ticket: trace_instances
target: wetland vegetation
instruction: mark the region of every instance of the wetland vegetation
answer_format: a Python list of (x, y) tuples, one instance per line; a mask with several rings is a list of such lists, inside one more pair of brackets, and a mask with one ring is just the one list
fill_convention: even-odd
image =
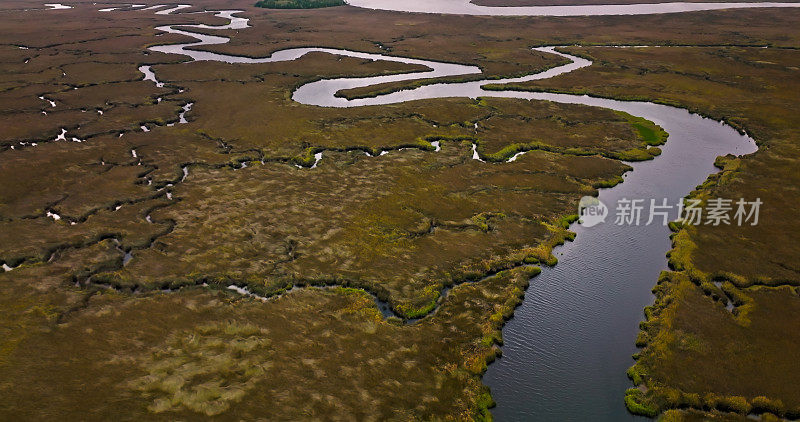
[[(796, 75), (799, 57), (793, 49), (726, 47), (677, 47), (665, 50), (653, 48), (629, 49), (585, 48), (580, 50), (602, 63), (580, 75), (517, 88), (583, 92), (621, 98), (648, 98), (660, 102), (684, 105), (703, 114), (725, 120), (754, 135), (763, 151), (740, 159), (722, 158), (716, 163), (724, 170), (696, 189), (690, 196), (704, 201), (712, 197), (757, 198), (772, 204), (756, 226), (729, 227), (701, 226), (676, 226), (669, 263), (676, 272), (665, 274), (656, 289), (656, 306), (647, 309), (641, 344), (645, 346), (631, 372), (634, 382), (647, 387), (630, 408), (640, 413), (687, 407), (713, 412), (716, 416), (731, 412), (745, 415), (755, 409), (781, 417), (798, 418), (794, 365), (796, 337), (786, 324), (794, 324), (800, 282), (794, 263), (799, 252), (792, 238), (800, 229), (784, 204), (797, 194), (797, 117), (790, 111), (799, 80)], [(725, 304), (732, 303), (733, 312), (726, 311)], [(757, 94), (764, 101), (751, 100)]]
[[(451, 98), (351, 109), (306, 106), (290, 100), (294, 87), (323, 78), (382, 75), (421, 70), (418, 66), (313, 53), (291, 62), (240, 65), (212, 62), (184, 62), (182, 57), (147, 51), (149, 45), (187, 41), (178, 34), (159, 34), (153, 27), (178, 22), (226, 24), (210, 14), (164, 16), (142, 11), (103, 13), (86, 1), (69, 10), (32, 10), (28, 0), (0, 4), (0, 123), (0, 263), (10, 270), (0, 272), (0, 419), (85, 418), (188, 419), (197, 418), (490, 420), (493, 401), (480, 376), (501, 352), (503, 326), (541, 266), (556, 264), (551, 248), (570, 239), (576, 199), (620, 182), (631, 161), (653, 159), (668, 135), (654, 122), (596, 107), (499, 98)], [(653, 101), (683, 107), (726, 122), (754, 136), (762, 149), (753, 156), (717, 160), (722, 170), (692, 192), (693, 197), (760, 197), (766, 204), (758, 227), (674, 225), (670, 270), (659, 279), (637, 343), (642, 349), (628, 374), (637, 388), (618, 394), (632, 412), (672, 419), (800, 416), (797, 380), (798, 223), (789, 204), (797, 199), (800, 123), (794, 110), (799, 81), (800, 13), (771, 10), (701, 12), (666, 20), (656, 17), (499, 18), (402, 14), (344, 7), (313, 10), (266, 10), (238, 0), (224, 6), (245, 9), (252, 28), (212, 31), (232, 38), (231, 43), (202, 49), (258, 57), (283, 48), (319, 45), (478, 65), (489, 78), (518, 76), (563, 64), (563, 58), (529, 50), (536, 45), (582, 43), (563, 50), (594, 60), (593, 66), (554, 79), (501, 87)], [(419, 80), (342, 91), (348, 99), (409, 88)], [(276, 2), (258, 6), (306, 8), (334, 2)], [(149, 64), (164, 87), (142, 79), (141, 64)], [(388, 303), (396, 317), (384, 318), (372, 295)], [(608, 48), (596, 44), (657, 44), (657, 48)], [(190, 10), (219, 9), (213, 0), (200, 0)], [(228, 289), (231, 284), (270, 299), (260, 300)], [(114, 23), (85, 29), (100, 18)], [(177, 116), (191, 102), (185, 123)]]

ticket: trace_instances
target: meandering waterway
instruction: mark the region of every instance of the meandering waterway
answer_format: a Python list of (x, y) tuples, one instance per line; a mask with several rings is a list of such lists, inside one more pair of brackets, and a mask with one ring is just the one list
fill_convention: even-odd
[[(623, 392), (630, 384), (624, 372), (632, 363), (631, 356), (643, 307), (652, 302), (651, 289), (660, 271), (666, 268), (665, 254), (670, 247), (667, 228), (660, 225), (640, 226), (616, 226), (610, 218), (608, 222), (591, 228), (572, 227), (578, 234), (576, 240), (555, 250), (561, 262), (535, 278), (514, 318), (504, 328), (503, 358), (492, 364), (484, 378), (499, 406), (492, 411), (499, 420), (618, 420), (630, 417), (623, 404)], [(191, 50), (200, 46), (227, 43), (227, 37), (198, 34), (190, 29), (245, 29), (249, 20), (235, 16), (239, 11), (218, 11), (217, 15), (231, 20), (226, 26), (178, 25), (157, 27), (161, 31), (194, 37), (197, 42), (150, 47), (154, 51), (184, 55), (194, 60), (210, 60), (231, 63), (261, 63), (294, 60), (312, 51), (368, 59), (393, 61), (426, 66), (430, 70), (396, 75), (321, 80), (298, 87), (291, 98), (303, 104), (326, 107), (353, 107), (452, 97), (501, 97), (588, 105), (622, 111), (648, 119), (662, 126), (670, 135), (661, 155), (652, 161), (631, 164), (635, 170), (625, 175), (625, 182), (613, 188), (601, 190), (599, 199), (612, 206), (619, 198), (666, 199), (673, 205), (714, 171), (714, 157), (727, 154), (743, 155), (756, 151), (755, 141), (724, 124), (678, 108), (644, 102), (630, 102), (563, 94), (482, 90), (482, 85), (551, 78), (591, 65), (590, 61), (556, 51), (554, 47), (543, 47), (536, 50), (570, 59), (572, 63), (520, 78), (429, 85), (370, 98), (349, 100), (334, 96), (337, 91), (388, 82), (479, 74), (479, 67), (329, 48), (303, 48), (282, 50), (260, 59)], [(637, 5), (513, 7), (482, 7), (460, 0), (415, 0), (400, 2), (389, 0), (347, 0), (353, 6), (414, 12), (503, 15), (546, 15), (553, 16), (664, 13), (741, 7), (799, 7), (792, 3), (672, 3)], [(156, 83), (155, 75), (148, 66), (146, 75)]]

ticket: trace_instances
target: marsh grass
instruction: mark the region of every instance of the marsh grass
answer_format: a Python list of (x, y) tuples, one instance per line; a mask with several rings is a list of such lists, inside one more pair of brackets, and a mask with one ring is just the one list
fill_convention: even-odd
[[(614, 179), (626, 166), (606, 157), (644, 160), (658, 151), (641, 145), (654, 140), (657, 129), (594, 109), (533, 102), (453, 99), (366, 109), (330, 110), (291, 103), (291, 87), (319, 78), (387, 74), (421, 69), (405, 65), (311, 54), (294, 62), (246, 66), (201, 62), (158, 66), (159, 78), (188, 90), (158, 89), (135, 71), (142, 47), (155, 42), (138, 14), (112, 14), (113, 24), (89, 32), (77, 14), (40, 14), (40, 31), (32, 31), (28, 15), (4, 14), (3, 70), (8, 76), (0, 103), (4, 116), (2, 175), (0, 206), (3, 262), (26, 262), (12, 273), (0, 273), (4, 317), (0, 330), (0, 370), (3, 419), (70, 417), (190, 420), (209, 415), (264, 415), (268, 418), (440, 419), (453, 414), (464, 420), (487, 418), (491, 400), (479, 376), (499, 353), (502, 324), (520, 301), (533, 269), (504, 270), (523, 263), (555, 264), (551, 246), (572, 238), (567, 228), (576, 197), (597, 192), (591, 185)], [(710, 235), (708, 229), (680, 230), (671, 262), (689, 277), (670, 303), (648, 309), (647, 344), (632, 378), (651, 384), (646, 397), (631, 392), (631, 401), (648, 412), (652, 405), (701, 408), (708, 403), (742, 411), (741, 397), (781, 415), (797, 415), (796, 369), (779, 354), (796, 348), (796, 311), (786, 289), (750, 289), (748, 283), (792, 281), (794, 274), (774, 263), (794, 262), (796, 242), (782, 233), (797, 233), (788, 214), (770, 216), (768, 225), (742, 232)], [(530, 53), (530, 40), (608, 42), (608, 34), (641, 42), (728, 43), (732, 23), (743, 38), (785, 46), (796, 44), (794, 16), (780, 11), (708, 12), (665, 21), (661, 16), (594, 20), (519, 18), (534, 25), (510, 25), (501, 19), (374, 13), (345, 8), (314, 11), (255, 14), (251, 30), (238, 32), (231, 43), (206, 48), (256, 57), (282, 47), (336, 44), (358, 50), (377, 49), (370, 40), (383, 40), (390, 53), (477, 64), (490, 76), (517, 74), (562, 60)], [(770, 195), (775, 204), (793, 196), (796, 129), (794, 52), (783, 49), (701, 49), (667, 47), (656, 49), (594, 49), (595, 69), (544, 82), (551, 89), (682, 105), (749, 130), (770, 147), (753, 157), (721, 163), (729, 171), (703, 188), (725, 193)], [(497, 272), (497, 277), (456, 286), (437, 312), (413, 327), (396, 320), (380, 322), (371, 297), (358, 290), (305, 290), (280, 296), (269, 304), (199, 287), (166, 294), (146, 290), (210, 282), (240, 284), (262, 293), (282, 293), (288, 286), (322, 281), (365, 287), (415, 313), (433, 304), (442, 285)], [(694, 282), (727, 271), (726, 296), (741, 293), (749, 325), (711, 301)], [(478, 141), (482, 155), (501, 159), (520, 144), (540, 143), (516, 162), (490, 167), (472, 161), (458, 140)], [(168, 122), (189, 93), (196, 104), (190, 125), (117, 135), (140, 122)], [(177, 201), (138, 208), (127, 206), (180, 179), (180, 166), (193, 162), (191, 178), (174, 188)], [(8, 148), (19, 139), (51, 139), (61, 126), (72, 128), (91, 142), (47, 144), (23, 151)], [(97, 275), (118, 266), (119, 252), (102, 237), (118, 234), (125, 248), (143, 246), (127, 268)], [(331, 151), (314, 174), (288, 166), (294, 156), (309, 164), (308, 148)], [(395, 152), (398, 147), (433, 138), (452, 139), (434, 159), (421, 148)], [(92, 274), (94, 280), (138, 291), (136, 295), (74, 287)], [(42, 219), (43, 209), (54, 206), (81, 221), (74, 227)], [(64, 111), (43, 116), (37, 95), (50, 90)], [(228, 164), (265, 157), (265, 166), (234, 171)], [(40, 52), (25, 67), (19, 45), (20, 39)], [(366, 165), (364, 155), (346, 149), (393, 152)], [(731, 337), (754, 346), (752, 350), (728, 349)], [(270, 343), (261, 343), (254, 327), (269, 328)], [(663, 293), (674, 285), (664, 276), (656, 288)], [(594, 78), (598, 66), (619, 68)], [(79, 109), (104, 109), (103, 119)], [(474, 121), (491, 130), (475, 135)], [(338, 13), (346, 13), (352, 25), (342, 25)], [(279, 46), (266, 34), (283, 34)], [(125, 202), (120, 211), (99, 210)], [(135, 146), (142, 166), (129, 156)], [(286, 248), (286, 238), (297, 239), (296, 247)], [(165, 34), (161, 42), (181, 40)], [(142, 222), (151, 213), (156, 224)], [(681, 391), (656, 384), (680, 385)]]
[[(753, 412), (789, 416), (799, 408), (800, 400), (790, 386), (795, 373), (785, 352), (795, 337), (784, 329), (795, 322), (796, 299), (787, 296), (790, 287), (776, 288), (761, 286), (739, 289), (726, 280), (721, 289), (691, 280), (684, 273), (664, 272), (655, 289), (656, 303), (645, 310), (646, 322), (642, 324), (637, 346), (644, 348), (636, 355), (637, 363), (627, 371), (630, 379), (645, 392), (626, 399), (627, 407), (634, 413), (644, 411), (639, 405), (645, 402), (647, 411), (654, 409), (659, 413), (668, 409), (689, 408), (714, 414), (733, 413), (744, 415)], [(733, 314), (711, 300), (720, 294), (737, 304)], [(709, 366), (704, 363), (712, 354), (717, 364)], [(713, 287), (712, 294), (705, 292)], [(769, 395), (759, 394), (768, 391)]]
[(273, 352), (267, 329), (232, 321), (202, 324), (192, 331), (173, 332), (166, 340), (166, 344), (157, 346), (141, 358), (139, 365), (149, 374), (131, 382), (132, 387), (140, 391), (153, 402), (148, 408), (155, 413), (179, 410), (183, 408), (209, 416), (217, 415), (227, 410), (231, 404), (240, 401), (262, 378), (270, 364), (270, 356)]
[(615, 112), (623, 117), (637, 132), (641, 140), (647, 145), (654, 146), (663, 145), (667, 140), (669, 134), (658, 125), (646, 119), (623, 112), (617, 111)]
[(643, 392), (638, 389), (632, 388), (625, 391), (625, 404), (628, 410), (632, 413), (638, 415), (650, 417), (652, 418), (658, 415), (658, 410), (652, 404), (648, 402), (646, 397)]

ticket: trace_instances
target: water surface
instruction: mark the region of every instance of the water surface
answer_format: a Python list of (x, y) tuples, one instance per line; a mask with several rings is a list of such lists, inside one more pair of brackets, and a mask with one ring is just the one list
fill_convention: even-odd
[(738, 2), (716, 3), (671, 2), (665, 3), (637, 4), (623, 4), (558, 6), (526, 6), (518, 7), (496, 6), (482, 6), (473, 4), (466, 0), (406, 0), (402, 1), (392, 0), (345, 0), (349, 5), (364, 8), (393, 11), (445, 14), (496, 16), (591, 16), (660, 14), (742, 8), (800, 7), (800, 3), (762, 2), (756, 3)]
[[(619, 110), (654, 121), (671, 134), (661, 156), (652, 161), (636, 163), (621, 185), (601, 191), (600, 198), (613, 211), (607, 223), (585, 229), (573, 224), (577, 240), (555, 250), (561, 262), (534, 279), (514, 317), (504, 328), (503, 358), (490, 365), (483, 381), (490, 386), (498, 406), (492, 411), (498, 420), (577, 421), (612, 421), (631, 418), (623, 404), (623, 391), (631, 385), (624, 374), (631, 361), (643, 307), (653, 302), (651, 291), (660, 271), (666, 268), (665, 254), (670, 247), (667, 228), (661, 225), (639, 226), (615, 226), (613, 208), (619, 198), (668, 200), (672, 205), (717, 170), (713, 166), (715, 157), (729, 153), (740, 155), (756, 151), (753, 140), (736, 132), (732, 127), (677, 108), (645, 102), (627, 102), (576, 95), (506, 91), (483, 91), (482, 84), (516, 82), (551, 78), (592, 64), (587, 60), (555, 51), (553, 47), (538, 48), (542, 52), (561, 55), (573, 62), (537, 74), (502, 80), (429, 85), (370, 98), (350, 100), (333, 96), (338, 90), (394, 81), (481, 73), (478, 67), (327, 48), (303, 48), (278, 51), (265, 58), (250, 58), (196, 51), (192, 47), (229, 42), (228, 38), (193, 33), (188, 28), (246, 29), (247, 19), (235, 17), (236, 11), (222, 11), (217, 14), (232, 20), (225, 26), (190, 25), (158, 27), (162, 31), (195, 37), (198, 42), (150, 47), (155, 51), (185, 55), (195, 60), (211, 60), (232, 63), (260, 63), (294, 60), (312, 51), (362, 58), (424, 65), (431, 70), (397, 75), (323, 80), (303, 85), (293, 93), (293, 100), (309, 105), (327, 107), (347, 107), (370, 106), (449, 97), (502, 97), (586, 105)], [(489, 9), (492, 14), (513, 14), (520, 9), (536, 9), (525, 14), (574, 12), (600, 14), (628, 11), (667, 13), (677, 7), (689, 10), (732, 7), (724, 3), (671, 3), (666, 5), (588, 6), (563, 6), (527, 8), (481, 8), (481, 15)], [(351, 0), (351, 4), (367, 7), (379, 6), (397, 10), (461, 12), (475, 6), (460, 0), (423, 1)], [(773, 7), (779, 3), (737, 3), (734, 7)], [(149, 66), (145, 75), (157, 81)]]

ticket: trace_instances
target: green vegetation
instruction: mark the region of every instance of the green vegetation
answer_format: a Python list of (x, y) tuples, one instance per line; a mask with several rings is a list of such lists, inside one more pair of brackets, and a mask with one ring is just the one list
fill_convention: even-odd
[(646, 402), (646, 397), (639, 389), (632, 388), (625, 391), (625, 402), (626, 406), (631, 413), (649, 417), (654, 417), (658, 415), (659, 411), (650, 404)]
[(631, 124), (638, 133), (641, 139), (648, 145), (652, 146), (663, 145), (667, 140), (668, 134), (661, 127), (646, 119), (631, 115), (627, 113), (616, 111)]
[(258, 7), (276, 9), (310, 9), (331, 7), (340, 6), (347, 4), (342, 0), (260, 0), (254, 5)]
[(143, 392), (146, 398), (153, 403), (147, 408), (156, 414), (183, 408), (210, 416), (220, 414), (229, 408), (232, 402), (240, 402), (265, 374), (269, 367), (270, 356), (273, 351), (267, 336), (268, 330), (249, 324), (228, 321), (199, 325), (195, 331), (174, 332), (167, 337), (166, 344), (155, 347), (141, 358), (140, 366), (147, 371), (147, 375), (131, 382), (133, 387)]
[[(502, 325), (522, 299), (522, 294), (536, 268), (517, 268), (480, 282), (457, 285), (436, 313), (415, 325), (398, 325), (384, 321), (370, 296), (356, 289), (301, 289), (266, 302), (196, 287), (178, 292), (147, 294), (136, 297), (110, 292), (98, 293), (87, 306), (46, 335), (31, 335), (9, 354), (14, 364), (0, 367), (3, 378), (21, 380), (11, 388), (4, 388), (0, 413), (31, 416), (80, 414), (80, 408), (92, 408), (100, 418), (122, 413), (138, 419), (189, 419), (209, 415), (259, 415), (272, 419), (299, 419), (311, 412), (323, 419), (336, 418), (344, 412), (362, 419), (389, 419), (400, 413), (428, 421), (438, 415), (464, 414), (466, 419), (488, 419), (493, 400), (479, 380), (487, 364), (500, 352), (495, 343), (484, 344), (480, 339), (487, 337), (499, 338)], [(70, 381), (80, 377), (91, 377), (95, 382), (85, 386)], [(447, 336), (449, 342), (429, 341)], [(75, 399), (88, 395), (76, 407)], [(498, 304), (496, 295), (508, 299)], [(24, 397), (37, 402), (31, 407)]]
[[(294, 62), (244, 66), (205, 62), (157, 65), (155, 71), (171, 88), (115, 80), (92, 86), (60, 84), (61, 73), (54, 73), (49, 85), (24, 82), (0, 98), (10, 108), (24, 89), (51, 90), (64, 110), (42, 119), (40, 99), (18, 114), (38, 120), (1, 140), (0, 178), (18, 181), (0, 186), (0, 261), (22, 267), (0, 275), (0, 301), (6, 311), (0, 341), (0, 378), (20, 381), (0, 385), (0, 414), (44, 418), (90, 410), (104, 419), (123, 414), (136, 418), (186, 419), (233, 414), (289, 419), (310, 415), (323, 419), (347, 413), (363, 419), (401, 416), (426, 420), (461, 414), (464, 419), (488, 419), (492, 398), (479, 379), (503, 343), (500, 329), (520, 302), (529, 278), (541, 271), (532, 264), (555, 265), (552, 248), (575, 236), (567, 230), (576, 197), (596, 193), (595, 184), (615, 179), (630, 167), (605, 156), (640, 146), (638, 135), (624, 119), (606, 110), (523, 101), (451, 99), (373, 109), (336, 110), (296, 105), (288, 97), (291, 87), (323, 77), (371, 75), (419, 70), (414, 66), (310, 54)], [(471, 142), (502, 151), (515, 137), (481, 129), (478, 140), (473, 123), (502, 126), (505, 121), (518, 121), (517, 137), (547, 136), (514, 162), (494, 165), (471, 160)], [(20, 82), (58, 66), (71, 69), (72, 62), (141, 60), (139, 43), (127, 54), (82, 54), (70, 43), (35, 63), (35, 74), (15, 73)], [(18, 137), (51, 138), (63, 126), (90, 139), (82, 143), (41, 143), (36, 147), (10, 150)], [(384, 320), (366, 290), (386, 301), (404, 318), (425, 317), (413, 326), (396, 318)], [(186, 102), (194, 102), (188, 125), (165, 126)], [(266, 302), (229, 292), (231, 283), (272, 298)], [(291, 286), (338, 285), (346, 288), (288, 290)], [(73, 381), (85, 377), (101, 380), (86, 389)], [(153, 122), (148, 133), (135, 130), (141, 121)], [(119, 30), (138, 34), (141, 21)], [(123, 251), (132, 251), (133, 258), (123, 266)], [(446, 298), (439, 298), (443, 286), (453, 286)], [(316, 168), (310, 169), (318, 152), (324, 155)], [(571, 137), (562, 127), (580, 126)], [(7, 55), (24, 54), (20, 49), (5, 49)], [(128, 114), (131, 108), (156, 114)], [(80, 111), (102, 107), (104, 114)]]
[[(789, 383), (779, 381), (793, 379), (799, 374), (792, 367), (792, 358), (785, 353), (793, 340), (786, 330), (797, 322), (798, 302), (789, 288), (775, 289), (764, 287), (750, 288), (738, 294), (746, 296), (750, 306), (737, 306), (732, 314), (696, 283), (682, 273), (664, 272), (654, 290), (656, 294), (656, 304), (646, 310), (647, 321), (643, 326), (643, 337), (650, 339), (636, 346), (645, 347), (637, 356), (637, 363), (628, 370), (628, 375), (637, 386), (644, 387), (645, 394), (635, 396), (635, 403), (646, 402), (661, 410), (690, 407), (699, 410), (745, 415), (752, 412), (788, 416), (800, 414), (800, 399)], [(714, 358), (714, 365), (706, 363)]]
[(602, 188), (610, 188), (615, 186), (624, 181), (625, 180), (621, 177), (623, 176), (618, 176), (611, 179), (600, 181), (593, 184), (594, 187), (599, 189)]
[[(0, 419), (82, 419), (87, 413), (99, 418), (191, 420), (203, 416), (277, 419), (334, 419), (348, 414), (357, 419), (487, 419), (493, 400), (479, 378), (499, 353), (502, 326), (518, 305), (537, 264), (554, 265), (553, 247), (575, 236), (567, 231), (577, 198), (618, 182), (628, 160), (653, 158), (664, 135), (654, 124), (596, 108), (502, 99), (451, 99), (355, 109), (310, 108), (290, 101), (291, 88), (318, 78), (388, 74), (423, 70), (419, 66), (310, 54), (294, 62), (241, 66), (143, 55), (143, 46), (163, 41), (141, 27), (163, 25), (162, 18), (136, 13), (109, 14), (114, 23), (87, 32), (84, 10), (35, 15), (2, 14), (0, 117), (0, 262), (22, 266), (0, 276), (0, 380)], [(642, 387), (627, 392), (625, 402), (633, 412), (676, 418), (719, 418), (751, 412), (800, 417), (791, 350), (796, 350), (797, 290), (777, 285), (796, 284), (797, 222), (785, 207), (772, 207), (757, 228), (670, 227), (676, 232), (670, 262), (677, 272), (663, 277), (638, 344), (645, 346), (628, 376)], [(797, 48), (797, 16), (779, 11), (689, 13), (670, 21), (658, 16), (547, 19), (519, 18), (516, 26), (504, 19), (383, 13), (347, 8), (325, 10), (260, 14), (228, 44), (205, 49), (254, 56), (295, 46), (325, 45), (474, 64), (491, 77), (518, 75), (562, 63), (563, 59), (530, 51), (530, 43), (730, 44), (729, 26), (735, 24), (737, 41)], [(795, 50), (730, 47), (635, 49), (571, 48), (572, 52), (596, 58), (595, 67), (521, 88), (566, 91), (679, 104), (749, 130), (767, 147), (753, 157), (718, 159), (723, 173), (710, 179), (695, 195), (760, 196), (769, 204), (796, 197), (797, 117), (793, 111), (798, 58)], [(366, 290), (384, 300), (405, 317), (426, 316), (411, 326), (396, 318), (384, 319)], [(137, 65), (151, 62), (165, 88), (141, 80)], [(166, 126), (186, 102), (194, 102), (189, 125)], [(488, 161), (505, 161), (517, 152), (528, 151), (512, 163), (480, 163), (470, 158), (472, 142)], [(230, 283), (273, 298), (263, 301), (228, 291)], [(64, 128), (86, 142), (50, 142)], [(349, 96), (402, 88), (399, 84), (343, 93)], [(59, 104), (53, 109), (37, 97), (44, 93)], [(316, 169), (294, 167), (311, 165), (320, 151), (324, 157)], [(201, 22), (217, 23), (210, 15), (190, 15)], [(123, 266), (123, 251), (131, 250), (134, 258)], [(438, 297), (443, 286), (454, 286), (445, 299)], [(441, 151), (432, 152), (431, 140), (441, 141)]]
[[(797, 336), (788, 326), (797, 323), (797, 291), (788, 286), (800, 285), (796, 269), (785, 263), (796, 262), (800, 252), (790, 233), (800, 232), (800, 225), (783, 206), (763, 206), (758, 226), (693, 226), (671, 225), (673, 246), (668, 262), (675, 273), (663, 277), (656, 289), (659, 298), (655, 306), (645, 311), (648, 319), (636, 344), (644, 347), (630, 377), (645, 386), (645, 402), (657, 404), (658, 410), (692, 408), (687, 415), (705, 412), (706, 417), (748, 413), (753, 409), (784, 417), (800, 416), (800, 397), (792, 386), (798, 374), (789, 362), (790, 350), (796, 350)], [(796, 100), (789, 94), (798, 88), (794, 71), (800, 64), (800, 54), (778, 50), (735, 47), (689, 47), (618, 49), (586, 47), (570, 49), (575, 53), (592, 56), (596, 64), (587, 70), (554, 80), (530, 83), (516, 88), (590, 94), (625, 99), (647, 99), (662, 103), (682, 105), (691, 110), (725, 121), (753, 135), (762, 149), (749, 157), (719, 157), (714, 164), (721, 169), (691, 194), (702, 202), (714, 197), (760, 199), (765, 203), (779, 204), (797, 197), (798, 173), (794, 171), (800, 158), (797, 114), (790, 111)], [(758, 105), (761, 101), (772, 104), (766, 109)], [(726, 303), (734, 307), (732, 313), (725, 308)], [(639, 132), (646, 139), (650, 132)]]
[(545, 71), (553, 67), (570, 63), (567, 59), (557, 56), (547, 55), (530, 64), (524, 71), (513, 69), (520, 64), (512, 67), (512, 63), (496, 60), (502, 58), (512, 58), (516, 60), (527, 61), (531, 58), (518, 57), (518, 51), (505, 52), (495, 51), (492, 55), (496, 62), (492, 63), (482, 63), (482, 74), (476, 74), (435, 78), (426, 78), (407, 81), (389, 82), (363, 87), (339, 90), (334, 96), (349, 99), (371, 98), (403, 90), (408, 90), (435, 83), (456, 83), (489, 79), (499, 79), (503, 77), (520, 77)]

